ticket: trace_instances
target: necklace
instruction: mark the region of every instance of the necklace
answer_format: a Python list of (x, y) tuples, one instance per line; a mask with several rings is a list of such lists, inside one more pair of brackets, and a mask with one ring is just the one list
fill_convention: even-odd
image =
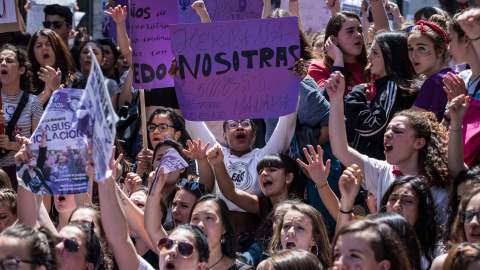
[(223, 253), (221, 259), (214, 264), (209, 267), (206, 267), (206, 269), (210, 269), (216, 265), (224, 258), (224, 254)]
[(473, 83), (477, 81), (480, 77), (480, 74), (476, 79), (472, 81), (470, 80), (467, 85), (467, 89), (471, 88), (470, 87), (471, 85), (472, 87)]

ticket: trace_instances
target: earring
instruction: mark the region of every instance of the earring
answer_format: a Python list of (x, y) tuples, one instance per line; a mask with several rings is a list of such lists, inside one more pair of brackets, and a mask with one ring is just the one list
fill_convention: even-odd
[(315, 244), (316, 252), (316, 257), (318, 257), (319, 249), (317, 244)]
[(224, 244), (226, 241), (225, 237), (226, 236), (222, 235), (221, 242), (221, 244)]

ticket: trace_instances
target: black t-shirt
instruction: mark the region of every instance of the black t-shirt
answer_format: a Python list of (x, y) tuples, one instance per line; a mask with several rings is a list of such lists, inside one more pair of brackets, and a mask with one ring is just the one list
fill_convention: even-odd
[(79, 48), (75, 46), (74, 46), (70, 49), (70, 53), (75, 63), (76, 69), (80, 71), (80, 64), (79, 59), (81, 52)]
[[(79, 72), (78, 72), (73, 73), (77, 76), (74, 80), (68, 80), (64, 88), (84, 89), (85, 89), (87, 81), (87, 79), (83, 74)], [(30, 93), (38, 96), (38, 95), (43, 92), (45, 87), (45, 83), (43, 81), (39, 86), (37, 91), (33, 92)], [(46, 107), (48, 103), (49, 98), (44, 105), (44, 109)]]

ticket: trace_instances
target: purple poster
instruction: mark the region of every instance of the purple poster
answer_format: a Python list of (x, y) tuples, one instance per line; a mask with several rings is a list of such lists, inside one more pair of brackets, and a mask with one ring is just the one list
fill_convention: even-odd
[(175, 85), (177, 97), (181, 110), (185, 119), (193, 121), (203, 121), (237, 119), (273, 117), (289, 114), (295, 111), (297, 103), (300, 84), (300, 77), (293, 74), (291, 70), (300, 55), (298, 17), (283, 18), (190, 24), (171, 25), (172, 49), (174, 53), (181, 76), (175, 78)]
[(59, 89), (53, 93), (37, 128), (32, 135), (30, 149), (34, 155), (26, 164), (20, 163), (17, 169), (18, 176), (22, 180), (18, 182), (22, 187), (35, 193), (43, 195), (61, 195), (83, 193), (89, 191), (89, 182), (85, 170), (87, 159), (87, 145), (85, 140), (84, 131), (77, 129), (76, 123), (78, 119), (75, 112), (79, 109), (79, 102), (84, 92), (82, 89)]
[(165, 153), (161, 159), (155, 173), (155, 175), (150, 188), (149, 191), (149, 195), (150, 195), (154, 187), (159, 175), (160, 169), (162, 168), (164, 169), (163, 173), (168, 173), (188, 167), (187, 163), (175, 149), (171, 148), (165, 152)]
[[(212, 22), (219, 21), (243, 20), (256, 19), (260, 19), (262, 12), (262, 0), (204, 0), (206, 8)], [(200, 19), (195, 10), (190, 7), (196, 0), (177, 0), (180, 23), (193, 23), (200, 22)]]
[(170, 45), (170, 32), (169, 25), (178, 23), (177, 1), (167, 0), (137, 0), (130, 2), (130, 7), (129, 14), (131, 25), (131, 42), (133, 61), (133, 87), (140, 89), (146, 89), (170, 87), (174, 85), (173, 80), (169, 77), (168, 72), (173, 56)]
[[(107, 20), (103, 27), (103, 36), (106, 37), (117, 38), (117, 33), (116, 24), (115, 22), (109, 15), (103, 14), (104, 20)], [(129, 5), (128, 0), (114, 0), (115, 6), (119, 5), (123, 6), (127, 6), (127, 12), (130, 13)], [(130, 17), (127, 17), (126, 22), (126, 31), (128, 36), (130, 37)], [(104, 5), (104, 10), (108, 10)], [(109, 1), (103, 0), (107, 2)]]

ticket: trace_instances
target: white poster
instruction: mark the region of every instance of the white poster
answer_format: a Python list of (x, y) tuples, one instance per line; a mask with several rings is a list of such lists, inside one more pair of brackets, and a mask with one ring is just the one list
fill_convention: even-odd
[[(302, 25), (304, 31), (308, 31), (319, 32), (324, 31), (331, 17), (331, 13), (325, 3), (325, 1), (311, 0), (305, 0), (299, 2), (299, 6), (301, 18)], [(289, 1), (282, 1), (280, 8), (288, 11)]]
[(45, 19), (44, 9), (47, 5), (54, 4), (58, 4), (64, 6), (69, 7), (73, 14), (73, 5), (78, 0), (30, 0), (30, 8), (27, 14), (26, 28), (27, 32), (32, 34), (39, 30), (44, 28), (42, 23)]
[(3, 5), (0, 5), (0, 24), (10, 23), (14, 23), (18, 20), (17, 19), (15, 4), (15, 0), (0, 0), (1, 1), (6, 4), (5, 5), (5, 9)]

